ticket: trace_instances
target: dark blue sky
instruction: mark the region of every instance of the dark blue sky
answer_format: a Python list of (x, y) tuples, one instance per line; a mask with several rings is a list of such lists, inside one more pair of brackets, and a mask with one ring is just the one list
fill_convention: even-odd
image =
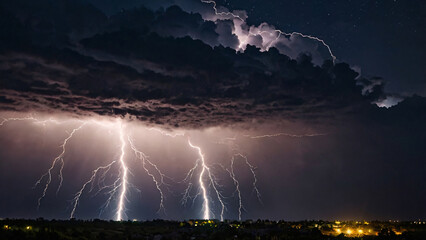
[(264, 22), (270, 23), (287, 32), (296, 31), (317, 36), (325, 40), (332, 48), (340, 60), (361, 67), (363, 74), (382, 77), (388, 81), (387, 91), (404, 94), (415, 93), (426, 96), (426, 70), (424, 66), (426, 55), (426, 4), (421, 0), (404, 1), (398, 0), (384, 0), (380, 1), (364, 0), (353, 1), (349, 0), (342, 1), (328, 0), (306, 0), (302, 1), (288, 0), (271, 1), (251, 0), (221, 0), (217, 2), (231, 9), (245, 9), (248, 13), (250, 23), (257, 24)]

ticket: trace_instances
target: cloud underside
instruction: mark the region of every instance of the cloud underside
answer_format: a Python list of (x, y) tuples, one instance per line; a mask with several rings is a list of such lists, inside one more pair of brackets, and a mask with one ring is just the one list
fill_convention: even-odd
[[(327, 60), (320, 66), (314, 65), (309, 54), (301, 54), (294, 61), (273, 47), (266, 53), (253, 46), (248, 46), (244, 53), (228, 48), (235, 45), (235, 36), (216, 33), (222, 31), (229, 33), (231, 29), (221, 20), (216, 24), (200, 22), (201, 16), (186, 13), (186, 18), (182, 16), (183, 12), (175, 7), (160, 13), (143, 8), (106, 18), (90, 5), (84, 5), (87, 9), (78, 13), (85, 14), (91, 24), (80, 26), (75, 16), (60, 31), (48, 24), (61, 16), (36, 15), (24, 21), (13, 16), (13, 10), (1, 9), (0, 85), (0, 110), (27, 112), (31, 111), (54, 112), (64, 112), (77, 115), (127, 116), (147, 123), (173, 127), (197, 128), (245, 123), (287, 120), (308, 121), (320, 121), (324, 119), (332, 119), (339, 115), (353, 114), (360, 110), (374, 108), (370, 103), (383, 97), (383, 85), (376, 81), (362, 78), (345, 63), (334, 64)], [(196, 35), (198, 39), (211, 39), (211, 43), (195, 39), (190, 35)], [(213, 47), (215, 40), (229, 43), (219, 45)], [(373, 86), (367, 91), (362, 91), (366, 86)]]

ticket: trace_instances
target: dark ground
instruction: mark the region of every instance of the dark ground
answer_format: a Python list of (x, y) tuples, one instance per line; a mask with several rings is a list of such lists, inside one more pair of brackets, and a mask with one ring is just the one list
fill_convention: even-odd
[(5, 219), (0, 221), (0, 238), (9, 240), (16, 239), (42, 239), (46, 240), (53, 239), (151, 239), (159, 240), (164, 239), (270, 239), (377, 239), (411, 239), (415, 240), (426, 239), (426, 222), (364, 222), (343, 222), (309, 221), (291, 222), (262, 220), (252, 221), (228, 221), (222, 222), (215, 220), (210, 221), (200, 220), (190, 220), (181, 222), (158, 220), (141, 222), (135, 221), (126, 221), (120, 222), (96, 220), (85, 221), (79, 220), (46, 220), (42, 219), (32, 220), (21, 220)]

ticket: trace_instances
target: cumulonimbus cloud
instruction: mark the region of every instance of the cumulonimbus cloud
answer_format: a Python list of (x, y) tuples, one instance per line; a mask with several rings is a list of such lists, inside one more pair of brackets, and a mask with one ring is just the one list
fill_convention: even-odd
[[(332, 116), (339, 112), (352, 112), (359, 108), (369, 108), (370, 103), (383, 98), (383, 83), (362, 78), (345, 63), (334, 63), (329, 59), (320, 66), (312, 62), (312, 54), (305, 54), (289, 57), (283, 54), (279, 44), (269, 46), (267, 51), (263, 51), (269, 40), (252, 38), (244, 47), (245, 51), (235, 51), (235, 46), (241, 39), (234, 34), (237, 30), (236, 20), (224, 18), (213, 19), (214, 22), (205, 21), (205, 13), (189, 13), (174, 5), (164, 10), (155, 11), (142, 7), (105, 17), (91, 5), (81, 4), (81, 15), (73, 17), (92, 19), (92, 24), (80, 26), (81, 21), (71, 18), (64, 23), (59, 14), (28, 15), (20, 14), (22, 20), (15, 17), (21, 10), (13, 7), (3, 8), (2, 22), (13, 22), (16, 26), (2, 28), (3, 44), (0, 56), (1, 92), (0, 105), (1, 110), (64, 112), (81, 115), (93, 115), (127, 116), (151, 124), (158, 124), (166, 126), (195, 128), (256, 121), (304, 119), (308, 120)], [(262, 30), (272, 28), (267, 24), (248, 31)], [(57, 22), (56, 28), (39, 22)], [(288, 45), (284, 46), (292, 51), (297, 48)], [(366, 91), (362, 91), (366, 85), (373, 85)], [(49, 47), (40, 42), (50, 41)], [(241, 29), (249, 27), (242, 24)]]

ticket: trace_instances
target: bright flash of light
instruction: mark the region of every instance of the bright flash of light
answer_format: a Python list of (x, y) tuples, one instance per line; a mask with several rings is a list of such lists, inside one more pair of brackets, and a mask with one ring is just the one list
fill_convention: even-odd
[(121, 166), (122, 175), (121, 180), (121, 191), (119, 199), (118, 208), (117, 213), (116, 220), (119, 221), (123, 220), (123, 214), (125, 206), (124, 205), (124, 201), (126, 197), (127, 185), (127, 180), (128, 168), (125, 161), (124, 156), (125, 158), (125, 153), (126, 143), (124, 137), (124, 132), (123, 127), (121, 122), (120, 120), (119, 126), (120, 132), (121, 152), (120, 159), (119, 159)]
[[(331, 48), (324, 40), (317, 37), (305, 34), (298, 32), (287, 33), (283, 31), (274, 29), (268, 31), (264, 31), (258, 30), (253, 33), (251, 27), (248, 35), (243, 35), (239, 34), (234, 30), (234, 34), (238, 37), (240, 44), (238, 50), (244, 49), (247, 44), (248, 38), (252, 36), (260, 36), (263, 40), (265, 34), (272, 36), (276, 36), (263, 50), (268, 51), (280, 38), (282, 36), (290, 38), (290, 37), (297, 36), (304, 38), (310, 39), (318, 42), (326, 48), (334, 63), (337, 59), (333, 52)], [(232, 19), (237, 19), (243, 23), (246, 23), (245, 18), (231, 12), (220, 12), (217, 8), (217, 3), (212, 0), (199, 0), (203, 3), (208, 4), (212, 4), (212, 7), (216, 16), (234, 18)]]
[(204, 213), (203, 218), (206, 219), (210, 219), (210, 205), (209, 200), (207, 194), (207, 190), (204, 184), (203, 178), (205, 170), (206, 170), (207, 166), (205, 165), (205, 161), (204, 156), (202, 152), (200, 147), (192, 145), (192, 144), (188, 138), (188, 143), (190, 146), (191, 147), (197, 150), (200, 158), (199, 160), (201, 161), (202, 169), (200, 173), (199, 180), (199, 184), (202, 191), (202, 193), (204, 204), (203, 202)]
[[(113, 202), (117, 204), (114, 210), (114, 216), (115, 220), (120, 221), (126, 219), (126, 210), (127, 194), (130, 188), (136, 188), (133, 184), (129, 182), (129, 174), (131, 174), (128, 164), (130, 158), (126, 151), (131, 150), (142, 165), (144, 171), (152, 180), (160, 196), (158, 213), (162, 210), (165, 214), (165, 188), (168, 189), (168, 185), (165, 180), (168, 179), (173, 180), (165, 175), (156, 164), (152, 162), (146, 154), (137, 148), (134, 141), (129, 134), (130, 130), (122, 119), (118, 119), (115, 121), (108, 120), (80, 119), (58, 120), (54, 119), (41, 120), (32, 116), (21, 118), (5, 118), (0, 124), (2, 126), (6, 123), (12, 121), (30, 121), (39, 125), (72, 123), (73, 124), (79, 124), (70, 131), (60, 146), (61, 151), (53, 160), (46, 172), (36, 181), (35, 188), (39, 185), (43, 184), (43, 190), (41, 195), (37, 202), (39, 208), (42, 201), (46, 196), (53, 179), (54, 170), (58, 168), (59, 178), (57, 193), (62, 186), (63, 180), (62, 172), (65, 165), (64, 160), (69, 143), (81, 130), (89, 125), (100, 127), (116, 133), (119, 150), (118, 158), (105, 165), (95, 168), (89, 177), (72, 197), (71, 204), (70, 218), (74, 218), (82, 199), (83, 194), (91, 193), (95, 196), (102, 192), (108, 196), (101, 208), (100, 216), (110, 205)], [(195, 164), (186, 175), (184, 182), (188, 182), (188, 186), (185, 191), (182, 201), (184, 204), (189, 199), (193, 198), (193, 203), (197, 197), (201, 197), (203, 201), (202, 211), (204, 219), (212, 219), (215, 215), (211, 205), (220, 205), (220, 220), (223, 221), (226, 208), (225, 202), (225, 198), (219, 188), (223, 187), (218, 183), (212, 167), (208, 165), (205, 155), (201, 148), (193, 144), (185, 132), (177, 133), (172, 133), (156, 128), (147, 128), (148, 131), (155, 131), (170, 138), (181, 137), (186, 140), (188, 144), (191, 148), (196, 150), (199, 156)], [(255, 167), (249, 162), (247, 157), (241, 153), (237, 148), (233, 148), (234, 153), (231, 159), (230, 166), (226, 168), (219, 164), (229, 175), (233, 181), (238, 200), (238, 219), (241, 220), (244, 209), (240, 186), (240, 182), (237, 178), (235, 171), (235, 162), (239, 159), (243, 159), (253, 175), (253, 189), (256, 193), (260, 203), (261, 201), (261, 196), (257, 186), (257, 178), (255, 172)], [(113, 170), (119, 173), (108, 177), (109, 178), (113, 177), (113, 184), (105, 185), (107, 174)], [(192, 198), (191, 191), (194, 185), (198, 185), (199, 189)], [(230, 138), (228, 144), (235, 144), (236, 138)], [(197, 170), (201, 170), (197, 173), (197, 179), (192, 182), (194, 174)], [(213, 192), (213, 196), (209, 195)]]
[[(118, 194), (117, 205), (115, 215), (115, 219), (119, 221), (123, 220), (125, 213), (126, 194), (129, 186), (137, 188), (128, 182), (128, 178), (129, 170), (126, 161), (126, 150), (127, 148), (126, 141), (129, 141), (130, 146), (137, 158), (141, 160), (145, 171), (152, 179), (156, 187), (160, 194), (160, 209), (165, 211), (164, 202), (165, 197), (161, 188), (163, 185), (167, 185), (164, 180), (166, 176), (160, 170), (144, 153), (136, 149), (135, 145), (125, 130), (125, 126), (122, 120), (112, 121), (101, 121), (92, 119), (88, 120), (71, 120), (61, 121), (54, 119), (41, 120), (32, 116), (19, 118), (4, 118), (0, 123), (0, 127), (8, 122), (13, 121), (32, 121), (36, 124), (44, 125), (49, 124), (62, 124), (68, 122), (75, 122), (79, 123), (78, 127), (72, 129), (64, 140), (60, 146), (62, 151), (54, 158), (49, 168), (36, 182), (34, 188), (43, 183), (44, 184), (43, 191), (37, 202), (37, 208), (39, 209), (43, 198), (45, 197), (52, 181), (52, 177), (55, 167), (59, 165), (59, 184), (57, 192), (60, 190), (63, 182), (64, 157), (67, 151), (67, 145), (72, 138), (83, 128), (88, 125), (93, 125), (108, 129), (117, 132), (119, 136), (120, 150), (120, 154), (119, 159), (115, 160), (104, 166), (100, 166), (93, 171), (91, 176), (74, 195), (74, 197), (71, 202), (72, 209), (70, 214), (70, 218), (74, 218), (83, 193), (89, 188), (88, 193), (94, 191), (94, 185), (97, 181), (98, 189), (95, 195), (107, 189), (106, 195), (109, 195), (101, 210), (101, 214), (110, 204)], [(119, 163), (119, 175), (111, 185), (105, 185), (104, 182), (107, 174), (116, 163)], [(170, 137), (183, 136), (179, 133), (173, 135), (161, 130), (151, 128), (147, 130), (155, 130)], [(158, 180), (147, 167), (147, 165), (153, 168), (160, 178)], [(99, 185), (103, 182), (103, 186)]]

